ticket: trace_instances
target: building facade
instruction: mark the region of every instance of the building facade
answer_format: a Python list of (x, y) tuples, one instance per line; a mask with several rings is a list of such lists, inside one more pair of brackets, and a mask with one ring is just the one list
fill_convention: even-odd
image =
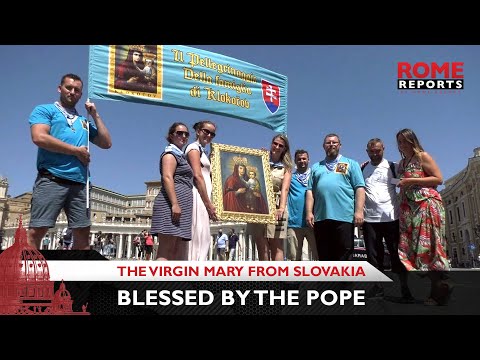
[(451, 260), (452, 266), (457, 267), (478, 267), (480, 238), (480, 185), (480, 147), (474, 149), (474, 155), (470, 159), (469, 157), (467, 167), (451, 178), (445, 181), (445, 188), (440, 192), (444, 203), (446, 214), (446, 225), (447, 247), (448, 255)]
[(6, 209), (7, 207), (7, 200), (8, 184), (8, 180), (0, 175), (0, 245), (2, 244), (3, 238), (3, 225), (5, 220), (4, 219), (7, 215)]
[[(113, 257), (131, 259), (137, 256), (133, 240), (143, 229), (149, 230), (150, 226), (154, 199), (160, 190), (160, 181), (147, 181), (146, 186), (146, 193), (139, 195), (124, 195), (93, 185), (90, 192), (90, 214), (92, 223), (91, 230), (91, 246), (93, 247), (96, 239), (100, 234), (114, 245)], [(30, 206), (32, 193), (28, 192), (12, 198), (8, 196), (8, 179), (1, 177), (0, 182), (0, 249), (9, 248), (14, 242), (14, 235), (21, 218), (24, 226), (28, 228), (30, 217)], [(240, 240), (241, 251), (237, 253), (237, 260), (256, 260), (256, 249), (250, 238), (245, 235), (246, 223), (212, 222), (211, 227), (211, 245), (208, 260), (216, 260), (216, 252), (213, 246), (220, 227), (227, 233), (234, 228)], [(63, 231), (67, 226), (67, 219), (63, 210), (58, 218), (55, 227), (50, 229), (47, 235), (49, 239), (48, 250), (57, 249)]]

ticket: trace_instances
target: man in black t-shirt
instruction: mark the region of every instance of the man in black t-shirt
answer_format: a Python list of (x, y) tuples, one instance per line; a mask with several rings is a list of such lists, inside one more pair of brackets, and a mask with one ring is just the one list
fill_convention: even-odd
[(71, 250), (73, 246), (74, 239), (73, 238), (73, 232), (71, 228), (65, 228), (63, 231), (63, 249), (67, 250)]
[(231, 234), (230, 234), (228, 243), (229, 259), (231, 261), (235, 261), (236, 259), (236, 253), (237, 243), (238, 245), (238, 249), (240, 252), (241, 245), (240, 245), (238, 236), (236, 234), (234, 229), (231, 229)]

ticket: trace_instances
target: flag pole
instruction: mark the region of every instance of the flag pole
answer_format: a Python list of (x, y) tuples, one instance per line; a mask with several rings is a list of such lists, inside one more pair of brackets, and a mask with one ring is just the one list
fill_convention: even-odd
[[(90, 188), (89, 171), (89, 164), (87, 164), (86, 169), (86, 180), (87, 178), (86, 187), (86, 203), (87, 215), (89, 215), (88, 212), (90, 206), (89, 202), (90, 194), (89, 186)], [(90, 144), (89, 137), (90, 127), (89, 123), (90, 119), (90, 114), (88, 110), (87, 111), (87, 150), (89, 153), (90, 149)], [(86, 101), (90, 103), (90, 98), (88, 97)]]

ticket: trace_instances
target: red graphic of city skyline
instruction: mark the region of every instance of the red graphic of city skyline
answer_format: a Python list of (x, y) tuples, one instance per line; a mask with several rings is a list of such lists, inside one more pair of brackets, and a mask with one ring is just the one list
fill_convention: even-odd
[(14, 237), (14, 244), (0, 254), (0, 315), (91, 315), (87, 310), (88, 303), (82, 306), (82, 312), (73, 312), (72, 307), (73, 299), (62, 280), (58, 290), (54, 293), (54, 282), (50, 280), (48, 265), (47, 261), (39, 251), (28, 244), (26, 230), (22, 225), (22, 218), (20, 217), (19, 224)]

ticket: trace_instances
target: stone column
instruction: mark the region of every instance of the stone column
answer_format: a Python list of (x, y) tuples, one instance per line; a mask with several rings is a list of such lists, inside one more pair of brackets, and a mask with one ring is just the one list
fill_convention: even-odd
[(152, 235), (154, 242), (152, 254), (152, 260), (156, 260), (157, 256), (158, 249), (158, 245), (159, 239), (158, 241), (158, 236), (154, 235)]
[(209, 259), (207, 260), (213, 260), (214, 243), (214, 239), (215, 239), (214, 235), (211, 235), (209, 251)]
[(250, 253), (250, 251), (249, 234), (245, 232), (244, 235), (244, 261), (248, 261), (251, 260)]
[(309, 246), (308, 240), (304, 236), (303, 243), (303, 251), (301, 260), (304, 260), (305, 256), (307, 260), (312, 260), (312, 252)]
[(245, 259), (245, 234), (243, 230), (240, 230), (239, 235), (238, 233), (239, 239), (239, 240), (238, 244), (240, 245), (241, 251), (238, 251), (238, 245), (237, 246), (237, 260), (240, 261), (244, 261)]
[(54, 231), (53, 230), (50, 234), (51, 243), (50, 241), (49, 249), (54, 250), (56, 249), (56, 232)]
[(129, 234), (127, 236), (127, 251), (126, 258), (129, 259), (132, 257), (132, 236), (133, 235)]
[(118, 241), (116, 257), (117, 259), (121, 259), (123, 254), (123, 235), (121, 234), (119, 234), (119, 241)]
[(58, 238), (57, 239), (57, 234), (58, 233), (54, 232), (53, 231), (51, 240), (52, 248), (50, 249), (54, 250), (56, 249)]
[(248, 246), (249, 244), (248, 251), (248, 260), (251, 261), (255, 261), (255, 252), (254, 243), (252, 235), (248, 235)]
[(47, 232), (46, 237), (48, 234), (49, 242), (49, 243), (47, 247), (47, 250), (52, 250), (52, 243), (54, 242), (54, 238), (53, 237), (54, 233), (52, 232)]

